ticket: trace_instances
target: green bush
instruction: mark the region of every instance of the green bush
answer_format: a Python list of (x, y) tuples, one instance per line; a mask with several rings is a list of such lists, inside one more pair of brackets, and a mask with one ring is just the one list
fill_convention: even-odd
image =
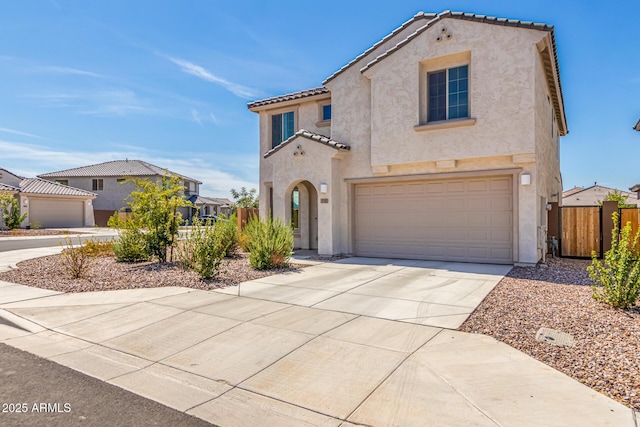
[(92, 239), (88, 239), (83, 243), (83, 247), (89, 256), (96, 258), (97, 257), (106, 257), (114, 255), (113, 249), (114, 245), (114, 240), (102, 241)]
[(221, 243), (226, 257), (233, 257), (237, 256), (239, 250), (238, 243), (238, 234), (237, 217), (232, 216), (228, 221), (220, 220), (215, 223), (215, 227), (217, 228), (220, 238), (220, 243)]
[[(65, 247), (61, 254), (61, 262), (69, 277), (73, 279), (77, 279), (86, 276), (90, 270), (93, 263), (94, 259), (89, 253), (86, 246), (82, 245), (74, 248), (71, 237), (65, 237)], [(80, 237), (78, 237), (78, 242), (81, 242)]]
[(246, 235), (248, 240), (246, 245), (250, 253), (249, 258), (252, 267), (261, 270), (287, 267), (293, 250), (293, 232), (290, 226), (279, 219), (274, 219), (268, 218), (264, 221), (254, 218), (249, 221), (243, 231)]
[(6, 193), (0, 193), (0, 215), (6, 227), (10, 230), (12, 230), (19, 227), (23, 220), (27, 217), (27, 213), (20, 215), (20, 210), (19, 201), (13, 195)]
[(595, 251), (592, 255), (592, 263), (588, 268), (590, 278), (596, 285), (592, 286), (593, 298), (618, 308), (629, 308), (636, 304), (640, 293), (640, 263), (638, 259), (640, 232), (636, 233), (635, 237), (631, 238), (631, 224), (627, 223), (619, 233), (618, 220), (618, 214), (616, 211), (612, 217), (614, 225), (612, 233), (612, 248), (605, 253), (604, 262), (598, 261)]
[(222, 261), (226, 254), (226, 249), (223, 243), (223, 227), (219, 227), (209, 222), (203, 223), (196, 217), (193, 222), (190, 232), (182, 241), (179, 247), (178, 254), (178, 258), (183, 267), (195, 271), (204, 279), (210, 279), (216, 277), (220, 272)]
[(120, 230), (118, 239), (113, 245), (112, 249), (118, 262), (131, 262), (148, 261), (151, 257), (145, 234), (132, 224)]

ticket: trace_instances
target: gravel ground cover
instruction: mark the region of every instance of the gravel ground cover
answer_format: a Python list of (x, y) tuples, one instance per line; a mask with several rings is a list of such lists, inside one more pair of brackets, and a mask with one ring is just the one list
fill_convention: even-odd
[[(628, 311), (615, 309), (592, 299), (591, 281), (586, 270), (590, 260), (557, 259), (536, 267), (515, 267), (494, 289), (461, 327), (461, 331), (489, 335), (520, 350), (633, 409), (640, 410), (640, 306)], [(542, 326), (571, 334), (575, 340), (574, 347), (561, 347), (536, 341), (536, 333)]]
[(170, 286), (179, 286), (207, 290), (233, 285), (246, 281), (281, 273), (295, 271), (304, 266), (291, 264), (290, 268), (266, 271), (251, 269), (247, 254), (241, 254), (236, 257), (223, 260), (221, 273), (217, 278), (210, 280), (203, 280), (195, 272), (182, 269), (178, 265), (170, 263), (153, 263), (149, 262), (133, 263), (116, 262), (114, 257), (95, 258), (86, 277), (79, 279), (70, 279), (60, 261), (61, 255), (55, 255), (28, 260), (18, 263), (18, 268), (4, 273), (0, 273), (0, 280), (46, 289), (64, 292), (82, 292)]

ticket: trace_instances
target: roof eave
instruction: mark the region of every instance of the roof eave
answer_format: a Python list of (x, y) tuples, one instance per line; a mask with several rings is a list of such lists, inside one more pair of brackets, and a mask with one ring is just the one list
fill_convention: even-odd
[(331, 92), (326, 93), (303, 96), (295, 99), (278, 101), (274, 100), (273, 102), (252, 107), (248, 103), (248, 109), (255, 113), (276, 108), (283, 108), (289, 106), (298, 105), (304, 102), (313, 102), (331, 98)]

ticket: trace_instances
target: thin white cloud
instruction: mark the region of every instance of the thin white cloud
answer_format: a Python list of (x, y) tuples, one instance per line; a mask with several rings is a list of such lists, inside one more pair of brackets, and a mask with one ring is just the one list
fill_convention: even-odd
[(219, 125), (220, 123), (219, 118), (218, 120), (217, 116), (212, 113), (209, 113), (209, 116), (211, 120), (214, 124)]
[(140, 98), (136, 92), (126, 89), (109, 89), (100, 91), (68, 92), (44, 93), (27, 95), (26, 98), (36, 100), (42, 107), (65, 108), (69, 108), (74, 110), (79, 114), (99, 116), (124, 116), (134, 114), (156, 114), (162, 112), (149, 100)]
[(215, 75), (210, 72), (203, 67), (186, 60), (172, 57), (166, 57), (172, 62), (177, 65), (186, 73), (197, 77), (201, 79), (218, 85), (222, 87), (237, 96), (246, 99), (252, 99), (258, 97), (258, 92), (255, 90), (245, 86), (231, 82)]
[(104, 78), (104, 76), (100, 74), (89, 71), (73, 68), (68, 67), (52, 66), (45, 66), (40, 68), (40, 70), (53, 73), (62, 74), (77, 75), (93, 77), (100, 78)]
[(29, 133), (16, 130), (2, 127), (0, 127), (0, 132), (8, 133), (32, 138), (41, 139), (45, 139), (44, 137)]
[(202, 121), (198, 112), (198, 111), (192, 108), (191, 109), (191, 115), (194, 121), (197, 123), (201, 126), (202, 126)]

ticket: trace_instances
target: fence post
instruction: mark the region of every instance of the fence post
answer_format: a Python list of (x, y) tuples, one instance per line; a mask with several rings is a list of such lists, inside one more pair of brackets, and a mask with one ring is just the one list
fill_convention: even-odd
[(242, 231), (246, 224), (254, 217), (258, 217), (259, 213), (259, 210), (254, 208), (237, 208), (238, 228), (238, 232)]
[(601, 221), (602, 225), (601, 230), (602, 235), (601, 237), (602, 245), (602, 249), (600, 257), (603, 257), (605, 252), (611, 249), (612, 245), (612, 233), (614, 225), (612, 221), (612, 216), (614, 212), (618, 212), (618, 201), (604, 201), (602, 205), (601, 216)]

